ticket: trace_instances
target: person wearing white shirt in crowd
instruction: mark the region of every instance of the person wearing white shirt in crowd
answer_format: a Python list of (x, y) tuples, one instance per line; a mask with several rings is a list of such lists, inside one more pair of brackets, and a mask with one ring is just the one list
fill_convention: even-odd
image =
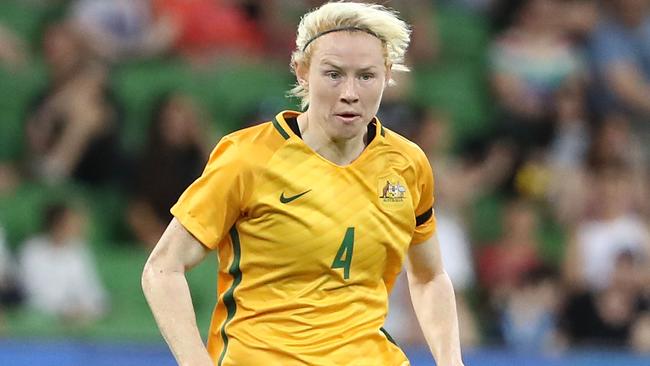
[(89, 322), (102, 316), (107, 311), (107, 294), (100, 280), (84, 236), (85, 220), (83, 215), (71, 207), (64, 204), (54, 204), (45, 209), (45, 231), (28, 239), (21, 247), (19, 257), (21, 281), (25, 289), (27, 302), (32, 308), (47, 314), (82, 323)]
[(637, 261), (646, 261), (650, 253), (650, 233), (647, 226), (641, 216), (633, 210), (630, 173), (632, 173), (624, 163), (613, 163), (594, 170), (592, 188), (591, 192), (593, 208), (591, 214), (584, 217), (574, 230), (574, 234), (567, 250), (567, 254), (564, 265), (565, 279), (576, 288), (580, 288), (590, 291), (599, 291), (609, 286), (617, 258), (621, 253), (630, 252)]

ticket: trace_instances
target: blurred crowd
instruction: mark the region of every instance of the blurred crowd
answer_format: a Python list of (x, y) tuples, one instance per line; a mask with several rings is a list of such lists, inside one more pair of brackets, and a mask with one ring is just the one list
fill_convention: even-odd
[[(436, 217), (443, 258), (457, 294), (462, 341), (466, 347), (500, 344), (516, 350), (558, 352), (576, 346), (621, 347), (650, 354), (650, 0), (395, 0), (381, 2), (400, 11), (414, 29), (409, 61), (415, 72), (396, 76), (397, 84), (386, 91), (378, 116), (389, 127), (418, 143), (430, 159), (436, 181)], [(300, 14), (322, 2), (302, 0), (31, 0), (32, 6), (57, 6), (63, 15), (43, 23), (38, 49), (32, 52), (19, 34), (0, 22), (0, 68), (17, 71), (36, 57), (47, 65), (47, 86), (33, 97), (24, 113), (21, 157), (0, 162), (0, 198), (10, 196), (19, 186), (36, 182), (47, 185), (70, 183), (90, 189), (112, 188), (128, 198), (121, 215), (130, 237), (147, 251), (155, 244), (170, 219), (169, 208), (186, 186), (198, 176), (218, 136), (213, 119), (195, 98), (176, 89), (161, 93), (150, 107), (147, 136), (135, 152), (122, 148), (126, 111), (111, 87), (111, 71), (122, 64), (156, 58), (181, 60), (198, 73), (217, 66), (223, 58), (262, 64), (275, 60), (287, 66)], [(87, 214), (82, 201), (52, 199), (40, 213), (42, 228), (20, 243), (7, 243), (0, 220), (0, 329), (2, 309), (24, 305), (67, 321), (89, 326), (110, 311), (111, 297), (99, 278), (86, 229)], [(435, 18), (440, 8), (451, 7), (488, 20), (489, 32), (480, 79), (488, 85), (491, 112), (479, 134), (459, 137), (452, 114), (442, 106), (415, 102), (413, 85), (419, 68), (435, 68), (445, 57)], [(392, 294), (387, 328), (402, 344), (423, 343), (402, 278)], [(274, 116), (270, 114), (236, 122), (243, 127)], [(257, 112), (269, 107), (249, 106)]]

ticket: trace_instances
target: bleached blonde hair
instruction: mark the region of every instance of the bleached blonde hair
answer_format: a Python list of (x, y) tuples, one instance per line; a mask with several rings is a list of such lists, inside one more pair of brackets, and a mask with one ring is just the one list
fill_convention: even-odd
[[(404, 63), (404, 57), (410, 41), (411, 30), (408, 24), (399, 18), (396, 11), (377, 4), (346, 2), (340, 2), (329, 2), (311, 11), (303, 16), (298, 27), (296, 41), (296, 47), (291, 57), (291, 71), (296, 75), (296, 67), (300, 64), (308, 67), (310, 63), (313, 49), (313, 41), (325, 32), (337, 29), (354, 29), (367, 32), (378, 37), (384, 46), (384, 56), (386, 65), (391, 65), (391, 71), (410, 71)], [(289, 95), (299, 98), (303, 109), (308, 106), (308, 91), (301, 83), (297, 83), (289, 92)], [(391, 78), (389, 84), (395, 83)]]

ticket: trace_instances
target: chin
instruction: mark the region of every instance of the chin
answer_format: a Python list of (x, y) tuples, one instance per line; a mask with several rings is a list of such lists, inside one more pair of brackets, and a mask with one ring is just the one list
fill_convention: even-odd
[(365, 133), (365, 128), (359, 128), (359, 126), (344, 126), (340, 127), (331, 134), (333, 140), (350, 140), (356, 138)]

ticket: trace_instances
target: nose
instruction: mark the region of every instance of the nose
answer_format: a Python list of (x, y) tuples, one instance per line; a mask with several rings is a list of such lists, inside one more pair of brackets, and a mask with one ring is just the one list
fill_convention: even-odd
[(348, 78), (342, 87), (341, 95), (340, 97), (341, 101), (347, 104), (351, 104), (355, 103), (359, 101), (359, 95), (357, 89), (356, 80), (353, 78)]

